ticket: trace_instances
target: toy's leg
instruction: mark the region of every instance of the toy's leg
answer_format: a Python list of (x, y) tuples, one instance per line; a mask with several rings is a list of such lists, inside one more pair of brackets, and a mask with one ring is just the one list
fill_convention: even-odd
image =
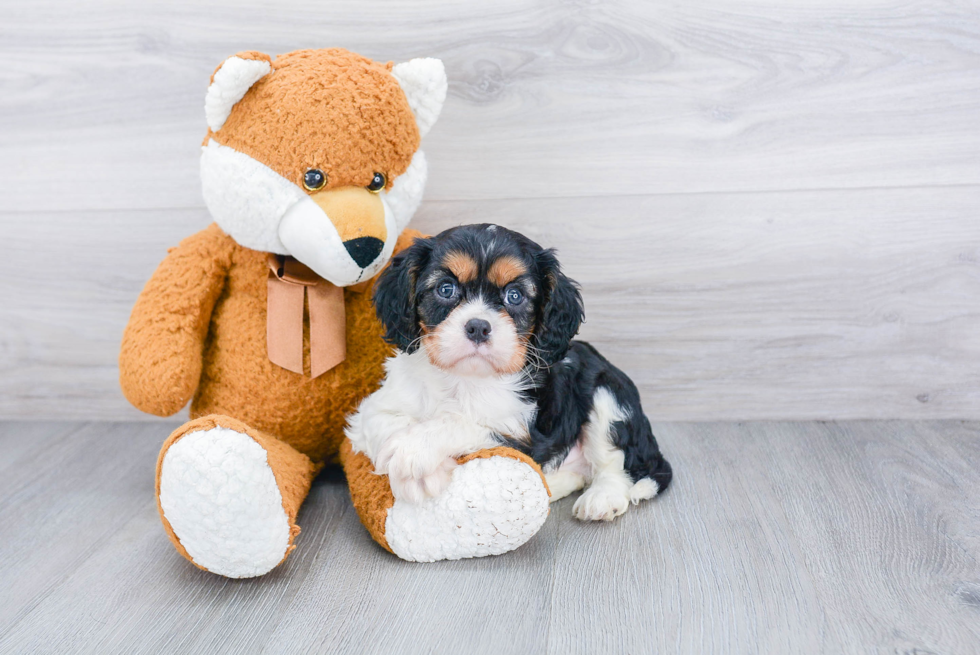
[(299, 528), (294, 521), (318, 469), (308, 458), (283, 442), (226, 416), (210, 415), (186, 423), (171, 434), (162, 447), (157, 466), (156, 483), (158, 506), (165, 530), (179, 552), (201, 569), (232, 578), (243, 578), (263, 575), (282, 562), (291, 550)]
[(394, 499), (386, 476), (374, 475), (372, 463), (366, 455), (352, 452), (350, 442), (345, 440), (341, 450), (341, 459), (347, 476), (353, 503), (364, 525), (379, 544), (402, 559), (413, 561), (432, 561), (502, 554), (523, 545), (540, 529), (548, 515), (549, 491), (539, 467), (529, 458), (515, 450), (501, 447), (482, 451), (459, 459), (460, 466), (454, 469), (451, 482), (442, 494), (417, 505)]

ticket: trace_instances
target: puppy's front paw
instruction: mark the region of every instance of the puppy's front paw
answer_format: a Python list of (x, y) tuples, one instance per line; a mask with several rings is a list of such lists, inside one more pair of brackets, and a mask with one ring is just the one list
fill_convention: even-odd
[(454, 471), (458, 464), (454, 458), (448, 457), (442, 460), (433, 472), (421, 478), (421, 485), (425, 491), (426, 495), (430, 497), (435, 497), (442, 494), (449, 485)]
[(451, 458), (447, 458), (434, 470), (419, 476), (411, 475), (401, 475), (389, 472), (389, 484), (396, 499), (405, 500), (414, 504), (420, 504), (428, 498), (437, 497), (449, 486), (453, 471), (457, 465), (456, 461)]
[(423, 486), (418, 479), (409, 477), (405, 478), (396, 477), (389, 474), (389, 483), (392, 493), (396, 500), (400, 500), (415, 504), (421, 504), (426, 498)]
[(387, 474), (392, 492), (396, 499), (418, 504), (431, 497), (439, 496), (450, 483), (453, 471), (457, 465), (455, 459), (443, 456), (424, 448), (418, 448), (392, 440), (380, 449), (375, 466), (376, 473)]
[(629, 506), (630, 500), (629, 495), (620, 493), (600, 487), (591, 487), (585, 491), (573, 506), (573, 514), (577, 519), (585, 521), (610, 521), (626, 512)]

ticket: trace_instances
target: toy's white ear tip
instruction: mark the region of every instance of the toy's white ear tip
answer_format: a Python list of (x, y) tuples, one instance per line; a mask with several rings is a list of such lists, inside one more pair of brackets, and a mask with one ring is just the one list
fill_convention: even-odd
[(205, 112), (208, 124), (212, 131), (219, 131), (229, 116), (235, 104), (241, 100), (252, 85), (271, 71), (270, 62), (264, 59), (245, 59), (236, 55), (227, 59), (215, 73), (205, 99)]
[(444, 63), (438, 58), (425, 57), (423, 58), (415, 58), (408, 61), (397, 64), (393, 67), (393, 73), (399, 76), (418, 78), (423, 78), (433, 81), (441, 79), (445, 82), (446, 76)]
[(448, 83), (444, 63), (438, 58), (417, 58), (393, 66), (392, 73), (404, 92), (415, 117), (421, 136), (425, 135), (437, 120), (445, 100), (448, 87)]

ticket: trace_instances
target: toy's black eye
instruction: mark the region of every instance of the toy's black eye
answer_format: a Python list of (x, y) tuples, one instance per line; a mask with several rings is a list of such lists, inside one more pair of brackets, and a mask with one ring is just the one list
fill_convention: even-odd
[(371, 181), (366, 188), (373, 193), (378, 193), (385, 188), (387, 180), (385, 175), (381, 173), (375, 172)]
[(441, 298), (450, 299), (454, 297), (457, 291), (457, 285), (449, 281), (441, 283), (437, 288), (436, 291)]
[(305, 188), (310, 191), (315, 191), (324, 187), (327, 181), (327, 175), (318, 169), (310, 169), (305, 173), (303, 182)]
[(523, 302), (524, 298), (522, 291), (515, 287), (507, 288), (505, 295), (505, 302), (510, 305), (518, 305)]

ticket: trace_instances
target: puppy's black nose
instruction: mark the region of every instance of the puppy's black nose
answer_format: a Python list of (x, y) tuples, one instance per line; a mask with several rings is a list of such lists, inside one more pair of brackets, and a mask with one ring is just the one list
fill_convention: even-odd
[(486, 320), (473, 318), (469, 320), (465, 326), (467, 338), (477, 344), (479, 344), (489, 340), (491, 329), (490, 323)]
[(361, 268), (365, 268), (375, 260), (384, 248), (384, 242), (378, 238), (372, 237), (360, 237), (344, 242), (344, 246), (355, 263)]

